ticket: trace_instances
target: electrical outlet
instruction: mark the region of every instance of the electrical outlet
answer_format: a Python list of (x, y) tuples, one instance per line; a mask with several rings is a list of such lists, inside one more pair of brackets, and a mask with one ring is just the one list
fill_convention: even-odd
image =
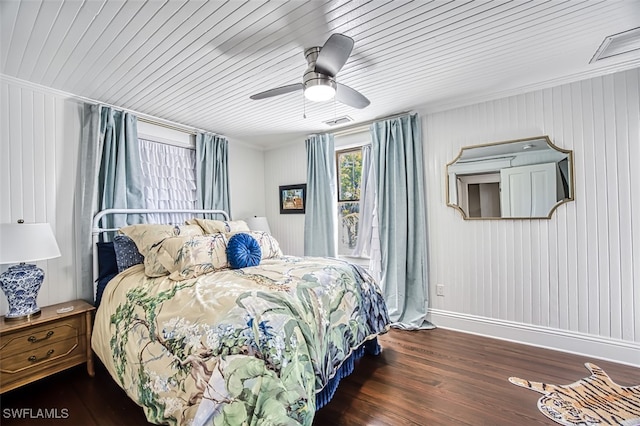
[(442, 284), (438, 284), (436, 287), (436, 295), (439, 296), (444, 296), (444, 285)]

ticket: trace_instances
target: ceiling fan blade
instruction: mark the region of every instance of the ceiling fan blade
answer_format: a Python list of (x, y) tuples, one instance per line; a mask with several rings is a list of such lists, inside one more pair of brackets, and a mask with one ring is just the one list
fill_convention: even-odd
[(255, 100), (259, 100), (271, 97), (285, 94), (300, 90), (303, 90), (303, 83), (297, 83), (272, 89), (252, 95), (249, 99)]
[(344, 65), (348, 59), (352, 51), (354, 44), (353, 39), (342, 34), (336, 33), (331, 35), (324, 45), (321, 49), (315, 64), (315, 72), (335, 77), (340, 70)]
[(343, 84), (337, 83), (337, 86), (335, 98), (339, 101), (345, 104), (355, 108), (362, 109), (368, 106), (370, 102), (366, 97), (359, 92)]

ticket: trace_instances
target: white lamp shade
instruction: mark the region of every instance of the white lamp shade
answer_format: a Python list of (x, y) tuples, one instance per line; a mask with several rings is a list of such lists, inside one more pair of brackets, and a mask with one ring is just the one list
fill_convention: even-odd
[(0, 224), (0, 264), (6, 264), (26, 262), (33, 262), (57, 257), (61, 256), (59, 249), (51, 228), (48, 223), (23, 224)]
[(271, 234), (268, 222), (266, 217), (258, 217), (254, 216), (246, 219), (245, 221), (250, 229), (253, 231), (259, 231), (266, 232)]

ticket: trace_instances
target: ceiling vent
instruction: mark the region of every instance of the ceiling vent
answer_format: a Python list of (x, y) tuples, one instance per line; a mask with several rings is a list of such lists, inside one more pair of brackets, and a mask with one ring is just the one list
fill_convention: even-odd
[(342, 117), (336, 118), (332, 120), (324, 121), (324, 123), (330, 126), (334, 126), (348, 123), (353, 121), (353, 119), (348, 116), (344, 116)]
[(633, 29), (606, 37), (591, 60), (590, 63), (631, 52), (634, 51), (640, 50), (640, 27)]

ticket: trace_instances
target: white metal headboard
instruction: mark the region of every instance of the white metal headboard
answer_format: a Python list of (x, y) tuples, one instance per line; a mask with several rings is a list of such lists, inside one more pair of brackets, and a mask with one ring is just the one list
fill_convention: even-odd
[(197, 215), (214, 214), (221, 215), (224, 219), (228, 221), (229, 217), (228, 213), (222, 210), (179, 209), (107, 209), (99, 212), (93, 217), (92, 232), (93, 268), (93, 278), (94, 296), (95, 298), (97, 287), (97, 280), (99, 275), (98, 264), (98, 253), (97, 244), (101, 233), (117, 231), (120, 228), (102, 228), (100, 223), (103, 218), (107, 216), (137, 214), (135, 215), (162, 214), (192, 214)]

